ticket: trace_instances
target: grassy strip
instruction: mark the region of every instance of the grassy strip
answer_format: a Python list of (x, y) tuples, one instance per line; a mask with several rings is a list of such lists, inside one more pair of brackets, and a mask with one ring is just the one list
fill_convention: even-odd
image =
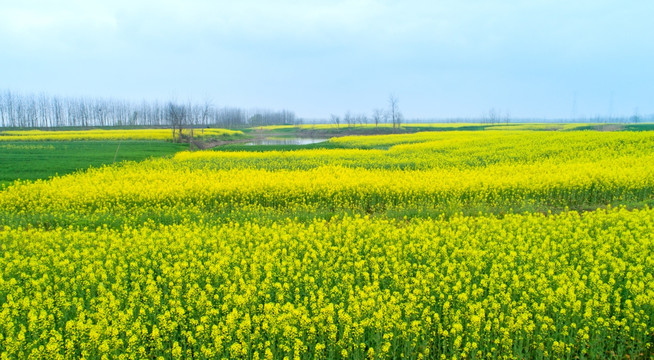
[(551, 131), (654, 131), (654, 124), (650, 123), (635, 124), (585, 123), (574, 124), (570, 123), (508, 123), (482, 124), (428, 123), (424, 124), (416, 123), (408, 123), (396, 128), (391, 127), (388, 123), (377, 126), (373, 124), (330, 126), (322, 124), (290, 127), (258, 128), (245, 129), (244, 132), (271, 133), (303, 137), (330, 137), (364, 135), (377, 135), (406, 134), (418, 132), (433, 131), (470, 131), (503, 130)]
[(17, 180), (30, 180), (45, 179), (58, 175), (62, 175), (89, 168), (125, 161), (138, 161), (153, 157), (169, 156), (179, 151), (188, 149), (188, 144), (179, 144), (155, 141), (22, 141), (4, 142), (0, 144), (0, 187), (6, 186)]

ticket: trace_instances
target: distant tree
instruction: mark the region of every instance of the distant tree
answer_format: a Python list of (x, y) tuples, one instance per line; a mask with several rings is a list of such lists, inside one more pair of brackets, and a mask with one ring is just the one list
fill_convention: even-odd
[[(0, 92), (0, 128), (23, 127), (60, 127), (81, 126), (85, 127), (104, 126), (159, 126), (172, 125), (176, 140), (181, 140), (177, 136), (180, 126), (192, 129), (197, 126), (213, 126), (237, 128), (247, 126), (248, 111), (238, 108), (227, 108), (217, 109), (208, 101), (196, 104), (191, 103), (180, 105), (173, 102), (168, 103), (150, 102), (144, 101), (139, 104), (116, 100), (87, 98), (67, 98), (54, 96), (13, 93), (7, 90)], [(273, 125), (282, 124), (291, 125), (301, 123), (301, 119), (297, 118), (293, 112), (288, 110), (275, 111), (267, 110), (254, 110), (250, 113), (260, 114), (259, 121), (261, 125)]]
[(43, 93), (38, 96), (38, 116), (39, 120), (38, 125), (42, 127), (51, 127), (50, 118), (50, 106), (48, 98)]
[(249, 124), (252, 126), (262, 126), (264, 122), (263, 120), (263, 116), (260, 114), (259, 113), (252, 115), (248, 120)]
[(337, 125), (337, 128), (340, 127), (340, 117), (336, 116), (338, 115), (331, 114), (330, 116), (331, 122)]
[(349, 128), (355, 124), (355, 119), (350, 112), (351, 111), (347, 111), (344, 116), (343, 119), (344, 123), (346, 123)]
[(361, 114), (357, 116), (356, 121), (361, 125), (367, 125), (368, 123), (368, 118), (366, 114)]
[[(182, 132), (183, 128), (186, 124), (187, 113), (187, 109), (183, 105), (179, 105), (169, 101), (167, 108), (167, 119), (172, 129), (173, 141), (181, 142), (182, 138)], [(179, 134), (176, 140), (175, 134), (178, 130)]]
[(129, 121), (129, 125), (135, 125), (138, 123), (139, 117), (138, 111), (133, 111), (130, 116)]
[(404, 117), (402, 113), (400, 112), (399, 111), (396, 115), (396, 119), (395, 121), (398, 128), (399, 128), (404, 121)]
[(393, 128), (399, 127), (401, 120), (402, 116), (400, 111), (399, 108), (399, 99), (393, 94), (392, 93), (389, 97), (388, 104), (389, 105), (388, 114), (392, 122), (393, 126)]
[(488, 111), (487, 118), (488, 123), (492, 124), (496, 124), (494, 123), (498, 122), (499, 116), (495, 108), (492, 108)]
[(641, 117), (640, 116), (637, 108), (635, 109), (634, 110), (634, 114), (630, 117), (630, 121), (635, 124), (639, 123), (641, 121)]
[(64, 126), (64, 110), (62, 102), (58, 97), (54, 97), (53, 100), (55, 124), (56, 127)]
[(204, 103), (202, 107), (201, 118), (201, 124), (203, 127), (207, 126), (212, 109), (213, 105), (209, 99), (205, 99)]
[(374, 122), (376, 128), (379, 124), (379, 123), (384, 121), (385, 119), (385, 113), (383, 109), (376, 108), (378, 109), (374, 109), (372, 115), (372, 119)]

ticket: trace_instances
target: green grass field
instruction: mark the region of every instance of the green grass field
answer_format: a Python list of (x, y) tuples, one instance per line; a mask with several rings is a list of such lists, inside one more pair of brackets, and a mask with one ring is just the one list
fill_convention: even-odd
[(180, 151), (188, 149), (188, 144), (179, 144), (156, 141), (52, 141), (22, 142), (6, 142), (0, 143), (0, 187), (6, 186), (17, 180), (29, 180), (46, 179), (52, 176), (70, 173), (80, 170), (124, 161), (137, 161), (152, 157), (158, 157), (170, 155)]

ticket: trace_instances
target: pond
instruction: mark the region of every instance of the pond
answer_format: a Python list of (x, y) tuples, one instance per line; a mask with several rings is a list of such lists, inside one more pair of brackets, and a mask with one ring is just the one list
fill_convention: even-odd
[(245, 145), (304, 145), (322, 142), (326, 141), (329, 139), (321, 138), (261, 138), (263, 139), (258, 139), (245, 143)]

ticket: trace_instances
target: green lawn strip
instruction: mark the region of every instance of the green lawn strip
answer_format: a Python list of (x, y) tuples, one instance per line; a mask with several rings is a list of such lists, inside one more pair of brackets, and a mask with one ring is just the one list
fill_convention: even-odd
[(153, 157), (167, 156), (188, 149), (188, 144), (180, 144), (158, 141), (129, 141), (32, 141), (0, 142), (0, 188), (8, 185), (17, 180), (29, 180), (46, 179), (56, 175), (62, 175), (89, 168), (125, 161), (138, 161)]
[(625, 130), (628, 131), (654, 131), (654, 123), (645, 123), (643, 124), (633, 124), (625, 125)]

